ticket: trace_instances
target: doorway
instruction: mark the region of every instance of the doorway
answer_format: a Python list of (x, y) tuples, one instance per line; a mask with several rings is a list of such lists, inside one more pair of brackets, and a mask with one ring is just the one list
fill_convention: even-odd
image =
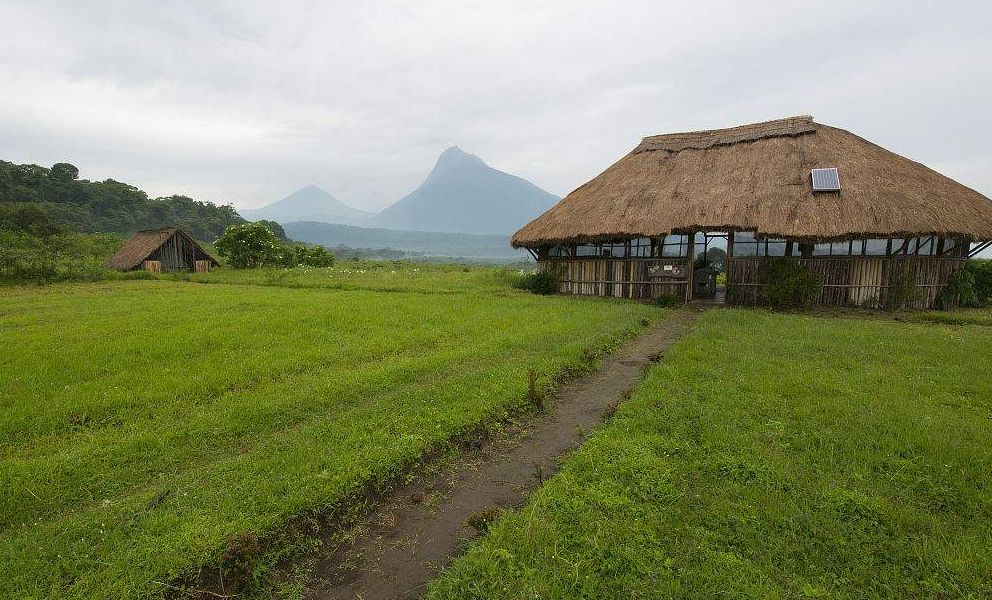
[(707, 302), (724, 303), (726, 299), (727, 281), (728, 241), (729, 236), (727, 232), (695, 232), (693, 239), (693, 246), (692, 299)]

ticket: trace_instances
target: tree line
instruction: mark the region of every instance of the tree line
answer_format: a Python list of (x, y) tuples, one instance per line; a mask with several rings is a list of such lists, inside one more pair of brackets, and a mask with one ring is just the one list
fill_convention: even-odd
[[(79, 178), (79, 169), (70, 163), (58, 163), (49, 168), (31, 164), (17, 164), (0, 160), (0, 204), (31, 206), (48, 214), (53, 222), (67, 224), (82, 232), (96, 232), (115, 233), (126, 236), (138, 230), (169, 226), (181, 226), (199, 240), (213, 240), (221, 236), (227, 227), (246, 222), (231, 205), (219, 205), (178, 195), (150, 199), (146, 193), (134, 186), (111, 179), (103, 181), (91, 181)], [(13, 208), (7, 205), (7, 213)]]

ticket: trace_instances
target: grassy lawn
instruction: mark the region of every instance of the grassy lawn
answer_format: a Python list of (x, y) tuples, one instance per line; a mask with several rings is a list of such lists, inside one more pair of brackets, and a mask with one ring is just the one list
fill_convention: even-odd
[[(392, 286), (389, 293), (363, 290), (291, 289), (274, 285), (201, 285), (176, 281), (131, 281), (0, 288), (0, 568), (0, 597), (126, 598), (163, 593), (161, 584), (218, 560), (226, 544), (247, 531), (262, 536), (304, 511), (331, 509), (369, 484), (383, 481), (452, 435), (491, 421), (524, 404), (530, 368), (547, 376), (568, 365), (580, 364), (583, 348), (601, 348), (664, 313), (637, 303), (539, 297), (509, 289), (496, 274), (482, 268), (426, 276), (410, 275), (413, 284)], [(238, 280), (243, 275), (218, 272), (210, 278)], [(289, 273), (283, 277), (305, 280), (323, 275)]]
[[(457, 264), (435, 263), (420, 263), (408, 261), (385, 261), (343, 260), (330, 268), (278, 268), (239, 270), (221, 269), (206, 273), (181, 275), (182, 279), (206, 283), (228, 283), (303, 288), (318, 288), (348, 290), (400, 291), (436, 294), (479, 293), (507, 293), (509, 283), (518, 277), (518, 269), (503, 267), (471, 267)], [(163, 275), (167, 279), (173, 279), (177, 276)]]
[(962, 309), (947, 311), (929, 311), (910, 314), (907, 319), (915, 322), (934, 323), (952, 325), (967, 325), (992, 326), (992, 309), (984, 308), (977, 309)]
[(605, 427), (568, 460), (563, 470), (534, 495), (526, 507), (505, 516), (431, 588), (430, 598), (804, 598), (992, 598), (992, 381), (987, 374), (992, 348), (992, 329), (778, 315), (757, 311), (721, 310), (708, 312), (690, 337), (682, 341)]

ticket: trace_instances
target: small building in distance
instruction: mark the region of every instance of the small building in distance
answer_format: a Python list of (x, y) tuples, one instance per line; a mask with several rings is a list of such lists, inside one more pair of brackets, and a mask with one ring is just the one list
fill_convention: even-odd
[(541, 271), (557, 274), (561, 293), (642, 298), (674, 297), (684, 301), (712, 296), (712, 288), (700, 280), (717, 255), (726, 284), (725, 301), (735, 305), (767, 304), (774, 270), (786, 263), (802, 266), (817, 282), (815, 303), (829, 305), (933, 307), (954, 273), (971, 257), (992, 243), (992, 200), (922, 165), (884, 149), (849, 132), (801, 116), (725, 129), (649, 136), (624, 157), (514, 234), (511, 245), (531, 250)]
[(217, 261), (184, 230), (177, 227), (163, 228), (137, 231), (107, 263), (110, 268), (122, 271), (130, 271), (142, 269), (154, 272), (165, 272), (188, 271), (202, 272), (218, 265)]

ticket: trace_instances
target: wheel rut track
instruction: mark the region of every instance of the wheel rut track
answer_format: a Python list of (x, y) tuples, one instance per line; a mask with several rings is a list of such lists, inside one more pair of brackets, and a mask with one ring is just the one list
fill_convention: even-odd
[(326, 551), (318, 558), (308, 583), (305, 597), (311, 600), (349, 599), (388, 600), (418, 598), (426, 591), (427, 583), (466, 548), (487, 516), (522, 505), (532, 491), (557, 471), (564, 456), (584, 441), (607, 418), (612, 408), (624, 400), (639, 383), (647, 367), (661, 359), (670, 347), (690, 330), (703, 311), (697, 308), (680, 309), (604, 359), (599, 369), (560, 388), (549, 401), (547, 411), (527, 419), (523, 426), (506, 439), (466, 453), (438, 475), (397, 488), (361, 518), (348, 541)]

